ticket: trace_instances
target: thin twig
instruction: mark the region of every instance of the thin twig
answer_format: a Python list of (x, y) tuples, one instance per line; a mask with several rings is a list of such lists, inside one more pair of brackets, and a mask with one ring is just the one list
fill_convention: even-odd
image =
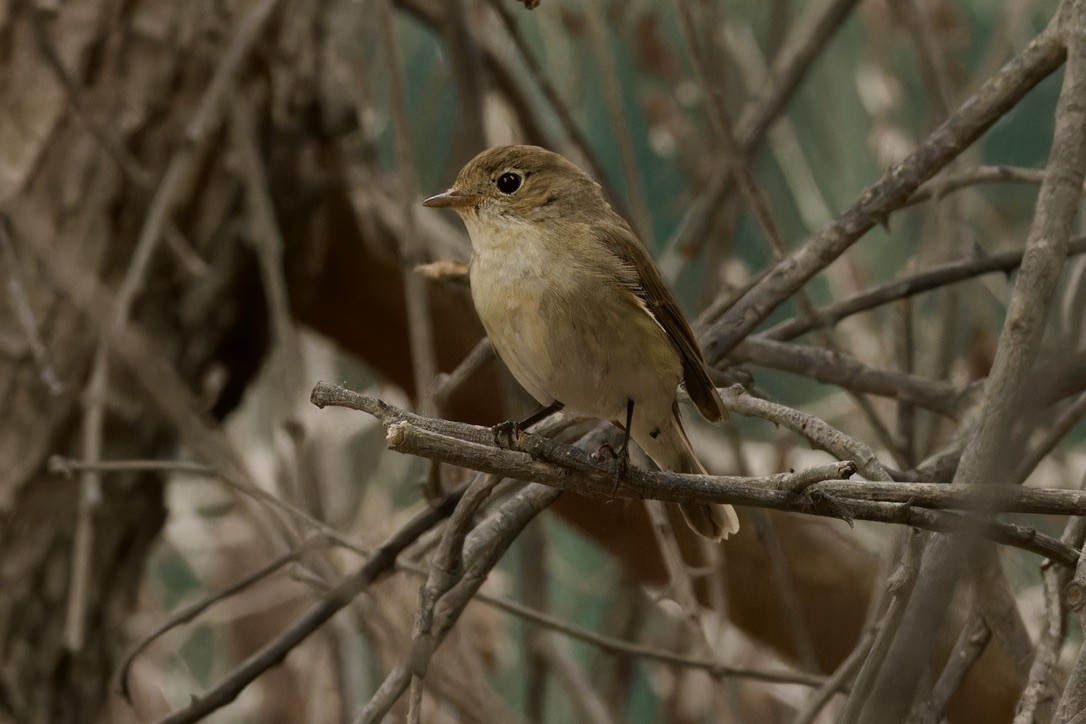
[(433, 392), (438, 370), (433, 324), (427, 282), (411, 271), (418, 264), (425, 262), (426, 246), (418, 232), (416, 216), (416, 180), (405, 94), (404, 69), (396, 35), (391, 0), (378, 0), (375, 4), (382, 35), (386, 71), (389, 75), (389, 91), (400, 186), (399, 197), (403, 228), (400, 238), (406, 263), (403, 274), (416, 402), (421, 410), (428, 413), (435, 412)]
[(961, 631), (948, 660), (933, 689), (930, 702), (930, 712), (935, 721), (941, 720), (951, 697), (959, 688), (966, 675), (985, 650), (991, 638), (991, 631), (980, 614), (974, 613), (968, 619)]
[(421, 512), (380, 546), (371, 558), (356, 572), (339, 583), (284, 631), (237, 667), (201, 697), (194, 698), (188, 706), (162, 719), (159, 724), (186, 724), (197, 721), (231, 702), (258, 676), (284, 659), (289, 652), (351, 601), (381, 575), (392, 569), (399, 554), (425, 533), (451, 514), (464, 491), (463, 487), (449, 493), (438, 505)]
[[(763, 92), (743, 109), (736, 124), (736, 136), (744, 155), (748, 157), (758, 148), (775, 120), (782, 114), (815, 60), (850, 15), (858, 0), (829, 0), (823, 5), (809, 4), (803, 16), (794, 23), (788, 35), (781, 43), (781, 52), (773, 61), (770, 72), (773, 82), (766, 85)], [(713, 218), (723, 206), (724, 199), (731, 190), (732, 166), (722, 162), (708, 183), (698, 202), (691, 207), (691, 217), (668, 243), (667, 254), (680, 250), (687, 254), (688, 247), (696, 247), (705, 242)]]
[(431, 657), (483, 582), (489, 572), (522, 529), (540, 512), (557, 499), (561, 492), (545, 486), (530, 484), (520, 491), (483, 522), (468, 536), (464, 552), (464, 576), (441, 598), (439, 619), (435, 619), (432, 632), (416, 640), (405, 662), (394, 668), (360, 714), (358, 721), (364, 723), (379, 722), (384, 717), (408, 687), (414, 670), (425, 669)]
[(909, 532), (901, 562), (895, 571), (887, 580), (887, 593), (890, 599), (886, 611), (878, 625), (873, 643), (857, 675), (844, 711), (840, 718), (840, 724), (853, 724), (861, 719), (863, 707), (877, 683), (877, 679), (894, 640), (899, 632), (906, 609), (919, 575), (922, 557), (927, 546), (927, 537), (914, 530)]
[(604, 100), (610, 120), (611, 129), (618, 151), (624, 176), (632, 223), (642, 243), (651, 250), (655, 245), (651, 211), (646, 197), (630, 131), (626, 123), (621, 87), (608, 37), (608, 25), (605, 20), (602, 0), (588, 0), (581, 4), (590, 38), (588, 44), (594, 54), (601, 79)]
[(419, 590), (417, 609), (412, 635), (412, 654), (409, 660), (412, 693), (408, 721), (417, 724), (421, 719), (421, 686), (433, 651), (428, 648), (428, 643), (433, 641), (435, 610), (441, 598), (462, 579), (464, 573), (463, 556), (464, 542), (470, 531), (475, 514), (491, 494), (502, 478), (482, 475), (475, 478), (469, 485), (449, 520), (430, 565), (428, 577)]
[(752, 336), (734, 348), (729, 354), (730, 360), (783, 370), (810, 377), (824, 383), (836, 385), (848, 390), (873, 394), (910, 402), (952, 418), (957, 416), (963, 401), (963, 391), (953, 384), (892, 370), (870, 367), (851, 355), (814, 346), (793, 344)]
[(64, 394), (66, 387), (59, 377), (53, 364), (48, 350), (41, 337), (24, 281), (21, 264), (12, 239), (10, 221), (6, 215), (0, 213), (0, 259), (7, 268), (7, 286), (16, 319), (40, 372), (41, 378), (52, 395), (57, 396)]
[(1044, 169), (1025, 168), (1003, 165), (981, 165), (974, 168), (939, 176), (925, 183), (914, 192), (900, 208), (910, 207), (929, 200), (938, 200), (950, 193), (973, 186), (1000, 183), (1008, 183), (1038, 185), (1044, 180)]
[(258, 145), (256, 116), (246, 89), (236, 87), (230, 97), (230, 120), (235, 142), (240, 149), (255, 246), (259, 262), (262, 285), (269, 309), (281, 384), (287, 394), (277, 395), (272, 398), (283, 408), (280, 414), (286, 414), (294, 401), (292, 397), (303, 383), (304, 370), (300, 343), (293, 319), (284, 271), (284, 253), (286, 245), (276, 215), (266, 168)]
[[(262, 0), (247, 13), (221, 59), (186, 129), (181, 145), (174, 153), (154, 193), (138, 236), (134, 252), (116, 295), (112, 314), (100, 333), (84, 395), (84, 417), (82, 427), (82, 456), (85, 461), (93, 463), (101, 459), (106, 399), (109, 379), (109, 355), (112, 339), (127, 323), (131, 308), (145, 281), (148, 269), (166, 224), (183, 187), (182, 179), (187, 176), (199, 150), (219, 119), (223, 96), (265, 24), (280, 0)], [(74, 652), (82, 649), (85, 631), (86, 594), (93, 543), (93, 515), (101, 500), (101, 482), (96, 473), (87, 471), (81, 478), (65, 629), (65, 645)]]
[(579, 128), (568, 105), (562, 98), (528, 43), (511, 11), (507, 8), (505, 0), (490, 0), (491, 7), (495, 10), (512, 42), (551, 108), (557, 116), (567, 136), (584, 159), (592, 176), (602, 183), (606, 176), (600, 163), (587, 138)]
[[(830, 326), (846, 318), (907, 297), (986, 274), (998, 272), (1009, 273), (1021, 264), (1024, 253), (1015, 251), (950, 262), (858, 293), (834, 303), (817, 308), (807, 315), (781, 323), (755, 336), (780, 341), (788, 341), (819, 327)], [(1078, 237), (1068, 244), (1068, 256), (1086, 253), (1086, 237)]]
[(148, 647), (163, 635), (183, 624), (191, 622), (213, 606), (244, 591), (253, 585), (267, 578), (286, 565), (299, 559), (308, 546), (304, 545), (283, 553), (265, 565), (224, 589), (202, 598), (178, 609), (152, 631), (143, 637), (125, 656), (118, 668), (117, 680), (119, 693), (131, 704), (131, 697), (128, 678), (131, 667), (137, 657)]
[[(1044, 181), (1041, 187), (1021, 269), (1016, 281), (985, 390), (978, 432), (966, 445), (954, 479), (955, 483), (985, 487), (1004, 472), (1013, 457), (1014, 426), (1020, 416), (1019, 404), (1031, 384), (1033, 370), (1040, 353), (1048, 311), (1058, 283), (1080, 202), (1086, 165), (1086, 109), (1080, 101), (1086, 94), (1086, 23), (1081, 0), (1061, 3), (1057, 18), (1040, 37), (1053, 35), (1061, 46), (1065, 39), (1067, 64), (1055, 114), (1055, 128)], [(931, 650), (964, 566), (981, 549), (976, 540), (950, 541), (937, 537), (926, 555), (917, 587), (905, 615), (909, 635), (895, 639), (863, 714), (872, 720), (896, 721), (908, 714), (924, 669), (924, 661)], [(1064, 36), (1066, 26), (1075, 30)], [(1040, 48), (1039, 41), (1029, 47)], [(950, 120), (944, 129), (955, 125)]]
[(808, 280), (838, 257), (867, 232), (907, 200), (920, 184), (930, 178), (978, 138), (1038, 83), (1062, 64), (1065, 53), (1057, 33), (1051, 25), (1024, 50), (989, 80), (911, 154), (865, 191), (858, 201), (831, 224), (810, 238), (757, 283), (744, 297), (722, 314), (702, 340), (707, 355), (712, 358), (723, 357), (758, 324)]
[(605, 652), (616, 656), (637, 658), (673, 666), (703, 670), (715, 679), (734, 678), (748, 679), (770, 683), (784, 683), (815, 687), (823, 685), (827, 679), (820, 676), (799, 671), (767, 670), (730, 666), (710, 658), (701, 658), (668, 651), (603, 635), (565, 622), (507, 599), (477, 594), (477, 600), (536, 624), (591, 645)]
[(847, 691), (848, 683), (856, 674), (868, 656), (875, 641), (877, 630), (874, 626), (868, 626), (854, 648), (823, 685), (818, 688), (797, 715), (791, 724), (811, 724), (834, 695), (843, 691)]
[(1059, 415), (1049, 428), (1045, 430), (1042, 439), (1034, 446), (1029, 449), (1014, 473), (1014, 482), (1023, 483), (1040, 463), (1086, 414), (1086, 393), (1083, 393), (1068, 405)]

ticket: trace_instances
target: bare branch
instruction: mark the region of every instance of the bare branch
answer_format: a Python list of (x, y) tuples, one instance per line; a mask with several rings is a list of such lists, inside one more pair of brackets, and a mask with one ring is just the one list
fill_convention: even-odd
[[(886, 490), (897, 484), (896, 502), (871, 501), (863, 497), (864, 482), (849, 490), (847, 481), (833, 481), (832, 493), (825, 482), (808, 483), (811, 477), (824, 481), (852, 473), (852, 462), (819, 466), (806, 471), (759, 478), (689, 475), (630, 468), (622, 486), (614, 490), (614, 464), (593, 460), (585, 451), (532, 435), (517, 451), (497, 448), (489, 428), (418, 417), (374, 399), (322, 382), (313, 391), (313, 402), (321, 407), (330, 405), (362, 410), (374, 415), (388, 428), (387, 440), (392, 449), (514, 479), (529, 480), (590, 496), (645, 498), (675, 502), (695, 500), (756, 506), (834, 517), (911, 525), (941, 532), (968, 532), (1072, 564), (1077, 560), (1077, 552), (1054, 539), (1021, 526), (914, 507), (914, 483), (882, 483)], [(920, 497), (946, 508), (977, 505), (947, 486), (932, 485)], [(1040, 492), (1015, 487), (1006, 493), (1017, 503)], [(730, 410), (741, 411), (735, 400), (752, 397), (729, 394), (724, 399)], [(1074, 495), (1074, 491), (1041, 492), (1053, 502), (1059, 496)], [(743, 405), (741, 409), (764, 408), (767, 403)], [(833, 444), (847, 450), (848, 440), (839, 440)], [(809, 426), (810, 418), (796, 411), (794, 416), (805, 420)], [(1074, 508), (1081, 514), (1086, 514), (1086, 507)], [(804, 490), (803, 496), (791, 491), (796, 488)], [(981, 500), (986, 506), (991, 499), (983, 496)], [(866, 460), (862, 464), (871, 468), (873, 464)]]
[(725, 355), (756, 326), (809, 279), (839, 256), (868, 231), (905, 202), (922, 182), (930, 178), (978, 138), (1032, 88), (1061, 65), (1066, 54), (1058, 35), (1051, 25), (1013, 60), (992, 77), (917, 149), (865, 192), (856, 203), (780, 263), (716, 321), (702, 341), (708, 359), (712, 362)]
[(424, 671), (433, 654), (495, 564), (522, 529), (539, 513), (560, 496), (560, 491), (540, 485), (529, 485), (504, 504), (473, 531), (468, 537), (464, 551), (464, 575), (437, 603), (432, 633), (415, 641), (407, 660), (392, 670), (357, 720), (364, 723), (381, 721), (409, 685), (413, 671)]
[[(986, 487), (1004, 472), (1013, 455), (1012, 426), (1019, 416), (1018, 405), (1030, 382), (1029, 378), (1040, 350), (1048, 310), (1057, 285), (1081, 197), (1086, 163), (1086, 110), (1080, 101), (1086, 94), (1086, 23), (1083, 18), (1082, 1), (1063, 2), (1055, 25), (1051, 24), (1041, 38), (1052, 38), (1054, 29), (1056, 43), (1069, 42), (1066, 52), (1068, 62), (1055, 115), (1053, 141), (1023, 259), (986, 387), (978, 432), (965, 447), (954, 483)], [(910, 636), (896, 639), (863, 714), (874, 720), (896, 721), (908, 713), (922, 672), (924, 659), (930, 651), (965, 563), (977, 553), (978, 547), (973, 541), (953, 542), (937, 537), (926, 555), (917, 587), (905, 616)], [(1031, 49), (1045, 44), (1040, 38)]]
[[(819, 327), (830, 326), (846, 318), (907, 297), (986, 274), (998, 272), (1009, 273), (1021, 264), (1024, 252), (1005, 252), (997, 254), (951, 262), (861, 292), (831, 304), (816, 308), (811, 314), (781, 323), (755, 336), (782, 341), (788, 341)], [(1068, 244), (1068, 256), (1086, 253), (1086, 237), (1079, 237)]]
[(231, 702), (258, 676), (283, 660), (289, 652), (353, 599), (381, 575), (392, 569), (399, 554), (422, 535), (452, 513), (465, 488), (450, 492), (437, 506), (421, 512), (377, 549), (373, 556), (356, 572), (339, 583), (287, 629), (255, 653), (202, 696), (196, 698), (186, 707), (162, 719), (160, 724), (179, 724), (195, 722)]

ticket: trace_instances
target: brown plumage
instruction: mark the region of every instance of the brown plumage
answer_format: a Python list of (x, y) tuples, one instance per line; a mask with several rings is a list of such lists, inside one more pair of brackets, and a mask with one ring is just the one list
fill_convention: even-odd
[[(471, 286), (477, 311), (497, 351), (518, 381), (543, 405), (560, 401), (569, 412), (624, 424), (628, 399), (635, 402), (631, 438), (663, 469), (689, 473), (704, 473), (686, 437), (675, 402), (677, 385), (682, 381), (701, 414), (713, 422), (726, 415), (690, 326), (645, 249), (627, 223), (607, 203), (598, 184), (560, 155), (532, 146), (506, 146), (485, 151), (466, 165), (449, 191), (426, 201), (427, 205), (454, 208), (462, 217), (472, 239)], [(689, 525), (700, 534), (715, 541), (739, 529), (732, 507), (690, 502), (681, 506)]]

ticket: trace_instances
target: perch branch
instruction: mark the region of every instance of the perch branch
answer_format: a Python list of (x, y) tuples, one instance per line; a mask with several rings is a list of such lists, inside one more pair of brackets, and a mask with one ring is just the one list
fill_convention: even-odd
[[(334, 405), (367, 411), (387, 426), (389, 447), (399, 452), (425, 457), (513, 479), (528, 480), (590, 496), (642, 498), (678, 502), (695, 500), (755, 506), (832, 517), (909, 525), (944, 532), (970, 532), (1072, 565), (1077, 561), (1077, 551), (1030, 528), (914, 506), (913, 483), (884, 483), (882, 489), (892, 501), (868, 499), (859, 493), (868, 484), (835, 480), (856, 470), (852, 461), (819, 466), (799, 473), (786, 473), (760, 478), (691, 475), (630, 468), (622, 486), (614, 490), (615, 462), (594, 461), (585, 451), (544, 438), (529, 436), (519, 450), (505, 450), (495, 446), (491, 429), (461, 423), (423, 418), (369, 397), (325, 383), (318, 383), (311, 398), (318, 407)], [(1000, 485), (985, 486), (982, 496), (970, 499), (969, 492), (934, 484), (922, 492), (923, 502), (943, 508), (974, 507), (987, 511), (1004, 494)], [(1086, 505), (1064, 506), (1055, 500), (1074, 491), (1044, 491), (1007, 486), (1014, 505), (1024, 505), (1025, 496), (1039, 496), (1062, 513), (1086, 514)], [(812, 476), (821, 482), (807, 482)], [(804, 494), (792, 492), (798, 486)]]

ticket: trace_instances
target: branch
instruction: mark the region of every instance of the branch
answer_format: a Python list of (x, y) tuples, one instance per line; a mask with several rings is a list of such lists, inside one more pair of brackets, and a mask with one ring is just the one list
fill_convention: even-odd
[[(869, 484), (835, 479), (853, 474), (856, 464), (851, 461), (818, 466), (800, 472), (758, 477), (691, 475), (629, 468), (621, 486), (614, 487), (615, 463), (595, 460), (585, 451), (544, 438), (529, 435), (517, 450), (499, 449), (489, 428), (417, 416), (373, 398), (320, 382), (311, 395), (317, 407), (338, 406), (369, 412), (386, 425), (388, 445), (395, 451), (433, 459), (500, 476), (535, 482), (589, 496), (643, 498), (672, 502), (697, 501), (738, 504), (832, 517), (911, 525), (941, 532), (973, 533), (1072, 565), (1079, 559), (1075, 550), (1030, 528), (914, 506), (914, 500), (941, 509), (991, 509), (992, 504), (1012, 510), (1041, 508), (1066, 514), (1086, 515), (1086, 498), (1076, 497), (1076, 491), (1025, 489), (1014, 486), (986, 486), (982, 491), (962, 490), (939, 484), (916, 488), (916, 484), (885, 482), (868, 490)], [(735, 409), (735, 394), (725, 397), (729, 409)]]
[(196, 698), (185, 708), (162, 719), (159, 724), (179, 724), (195, 722), (231, 702), (256, 678), (265, 671), (281, 662), (290, 651), (351, 601), (382, 574), (392, 569), (399, 554), (421, 536), (451, 514), (467, 486), (451, 492), (436, 506), (421, 512), (377, 549), (373, 556), (356, 572), (339, 583), (276, 638), (250, 657), (201, 697)]
[[(1046, 319), (1059, 279), (1081, 198), (1086, 161), (1086, 110), (1081, 99), (1086, 96), (1086, 9), (1082, 0), (1061, 3), (1057, 18), (1030, 48), (1047, 44), (1040, 37), (1062, 45), (1066, 41), (1067, 66), (1056, 109), (1053, 139), (1020, 272), (1013, 291), (990, 374), (987, 379), (978, 431), (965, 447), (954, 481), (963, 484), (987, 487), (1013, 463), (1014, 447), (1013, 427), (1020, 418), (1020, 402), (1032, 387), (1033, 368), (1040, 354)], [(974, 542), (935, 538), (925, 557), (919, 581), (905, 616), (907, 636), (896, 638), (863, 713), (868, 720), (897, 721), (908, 715), (928, 655), (937, 636), (965, 564), (981, 550)]]
[(423, 638), (416, 639), (406, 660), (391, 671), (359, 717), (359, 722), (379, 722), (384, 717), (408, 687), (413, 672), (424, 671), (431, 657), (484, 581), (490, 571), (523, 528), (539, 513), (560, 496), (560, 491), (540, 485), (529, 485), (504, 504), (475, 529), (467, 538), (464, 553), (464, 575), (436, 604), (433, 630)]
[(728, 355), (732, 360), (790, 372), (810, 377), (820, 382), (835, 385), (851, 391), (869, 393), (914, 403), (952, 418), (957, 416), (963, 399), (963, 391), (949, 382), (928, 379), (907, 373), (870, 367), (850, 355), (817, 347), (785, 343), (753, 336), (731, 350)]
[(703, 340), (703, 347), (710, 362), (715, 362), (725, 355), (786, 299), (818, 272), (827, 266), (878, 223), (884, 223), (890, 213), (904, 204), (922, 182), (930, 178), (977, 139), (1038, 83), (1060, 66), (1065, 56), (1065, 49), (1051, 24), (1016, 57), (991, 78), (910, 155), (864, 192), (852, 207), (781, 262), (715, 322)]
[(928, 200), (938, 200), (951, 192), (976, 185), (998, 183), (1017, 183), (1038, 185), (1043, 181), (1044, 169), (1021, 168), (1003, 165), (983, 165), (969, 170), (937, 178), (926, 183), (911, 195), (901, 208), (915, 205)]
[[(831, 326), (846, 318), (904, 298), (986, 274), (997, 272), (1010, 273), (1021, 264), (1025, 251), (1014, 251), (968, 259), (964, 259), (936, 266), (928, 270), (863, 291), (834, 303), (817, 308), (809, 315), (783, 322), (755, 336), (780, 341), (788, 341), (815, 329)], [(1068, 256), (1086, 253), (1086, 237), (1080, 237), (1069, 243)]]

